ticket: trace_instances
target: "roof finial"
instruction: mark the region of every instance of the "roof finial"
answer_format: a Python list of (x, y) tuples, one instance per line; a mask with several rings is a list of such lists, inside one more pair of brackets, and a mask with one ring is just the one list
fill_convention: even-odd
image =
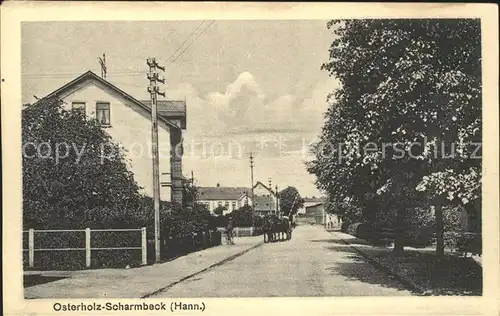
[(99, 63), (101, 67), (101, 77), (104, 79), (106, 79), (107, 69), (106, 65), (106, 61), (105, 54), (103, 54), (103, 58), (99, 57)]

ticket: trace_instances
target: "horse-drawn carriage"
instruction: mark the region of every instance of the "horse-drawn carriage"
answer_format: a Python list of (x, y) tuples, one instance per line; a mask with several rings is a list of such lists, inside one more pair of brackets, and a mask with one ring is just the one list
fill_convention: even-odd
[(275, 215), (268, 215), (263, 218), (263, 228), (264, 242), (266, 243), (286, 240), (290, 240), (292, 236), (292, 224), (290, 220), (286, 217), (280, 218)]

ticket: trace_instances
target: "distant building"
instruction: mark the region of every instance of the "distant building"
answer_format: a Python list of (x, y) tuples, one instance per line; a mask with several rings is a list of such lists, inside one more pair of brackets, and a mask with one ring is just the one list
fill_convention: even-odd
[(229, 213), (241, 207), (246, 204), (251, 205), (250, 192), (252, 191), (248, 188), (242, 187), (221, 187), (219, 184), (215, 187), (199, 187), (197, 199), (198, 203), (206, 205), (209, 211), (212, 212), (219, 206), (222, 206), (226, 208), (225, 214)]
[(312, 205), (308, 205), (305, 209), (305, 217), (306, 217), (316, 224), (325, 224), (325, 220), (324, 203), (317, 203)]
[(325, 205), (324, 202), (308, 205), (305, 209), (305, 213), (302, 218), (307, 222), (313, 224), (319, 224), (324, 225), (329, 228), (332, 228), (339, 225), (341, 222), (337, 216), (333, 214), (328, 214), (325, 209)]
[(307, 207), (316, 205), (320, 203), (324, 203), (326, 199), (325, 197), (317, 197), (314, 196), (310, 197), (304, 197), (304, 204), (302, 208), (299, 208), (299, 210), (297, 212), (298, 215), (301, 216), (306, 214), (306, 209)]
[[(199, 187), (197, 199), (198, 203), (206, 205), (210, 212), (213, 212), (218, 206), (222, 206), (226, 208), (225, 214), (229, 213), (245, 205), (252, 205), (252, 189), (245, 187), (223, 187), (218, 184), (216, 187)], [(255, 214), (261, 215), (270, 214), (275, 214), (277, 207), (277, 200), (275, 192), (261, 182), (257, 182), (254, 186), (254, 198)]]
[(277, 212), (278, 203), (277, 199), (276, 194), (272, 189), (262, 183), (262, 182), (258, 181), (254, 187), (254, 203), (255, 203), (254, 207), (255, 213), (259, 215), (276, 214)]

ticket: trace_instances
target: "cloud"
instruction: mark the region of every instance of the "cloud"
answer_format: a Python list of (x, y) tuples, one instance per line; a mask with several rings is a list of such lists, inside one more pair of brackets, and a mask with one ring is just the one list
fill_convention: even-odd
[(247, 95), (248, 96), (255, 97), (259, 100), (265, 100), (265, 95), (253, 76), (248, 72), (244, 72), (239, 75), (235, 81), (228, 85), (225, 93), (214, 92), (208, 93), (206, 97), (206, 101), (223, 110), (229, 111), (228, 115), (229, 114), (235, 114), (238, 107), (234, 107), (234, 101), (239, 97)]
[(323, 123), (323, 114), (327, 108), (327, 96), (337, 85), (331, 80), (319, 80), (303, 94), (290, 93), (270, 100), (265, 97), (265, 92), (250, 73), (244, 72), (228, 85), (225, 93), (214, 92), (202, 95), (196, 88), (189, 84), (182, 84), (169, 89), (169, 98), (186, 99), (187, 103), (188, 125), (185, 135), (185, 145), (184, 170), (195, 170), (195, 178), (203, 185), (214, 185), (218, 182), (227, 185), (248, 185), (248, 152), (253, 151), (256, 156), (256, 179), (265, 180), (269, 177), (273, 177), (273, 182), (282, 185), (290, 185), (300, 183), (300, 190), (309, 195), (319, 195), (314, 185), (314, 177), (307, 173), (304, 163), (312, 159), (308, 146), (314, 141), (320, 130)]
[(169, 92), (169, 96), (173, 98), (186, 98), (188, 115), (188, 133), (192, 135), (215, 136), (273, 132), (274, 133), (288, 133), (295, 132), (304, 133), (319, 132), (323, 123), (323, 117), (327, 107), (327, 95), (333, 91), (339, 85), (333, 79), (320, 80), (305, 93), (300, 95), (290, 94), (283, 95), (271, 100), (267, 99), (264, 91), (251, 73), (243, 72), (231, 83), (227, 87), (224, 93), (212, 92), (202, 96), (191, 84), (181, 84)]

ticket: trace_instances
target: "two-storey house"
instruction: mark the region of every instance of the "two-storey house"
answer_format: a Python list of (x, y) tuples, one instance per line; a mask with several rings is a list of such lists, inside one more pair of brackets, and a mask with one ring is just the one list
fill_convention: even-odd
[[(140, 101), (106, 80), (89, 71), (44, 97), (55, 97), (61, 100), (66, 108), (81, 111), (89, 118), (95, 118), (112, 138), (117, 143), (125, 148), (130, 170), (133, 172), (135, 180), (143, 189), (143, 193), (149, 196), (153, 196), (153, 172), (151, 144), (152, 135), (151, 120), (151, 106), (150, 101)], [(182, 150), (178, 149), (182, 146), (182, 131), (186, 129), (186, 101), (157, 101), (160, 184), (161, 182), (160, 197), (162, 201), (182, 202)]]

